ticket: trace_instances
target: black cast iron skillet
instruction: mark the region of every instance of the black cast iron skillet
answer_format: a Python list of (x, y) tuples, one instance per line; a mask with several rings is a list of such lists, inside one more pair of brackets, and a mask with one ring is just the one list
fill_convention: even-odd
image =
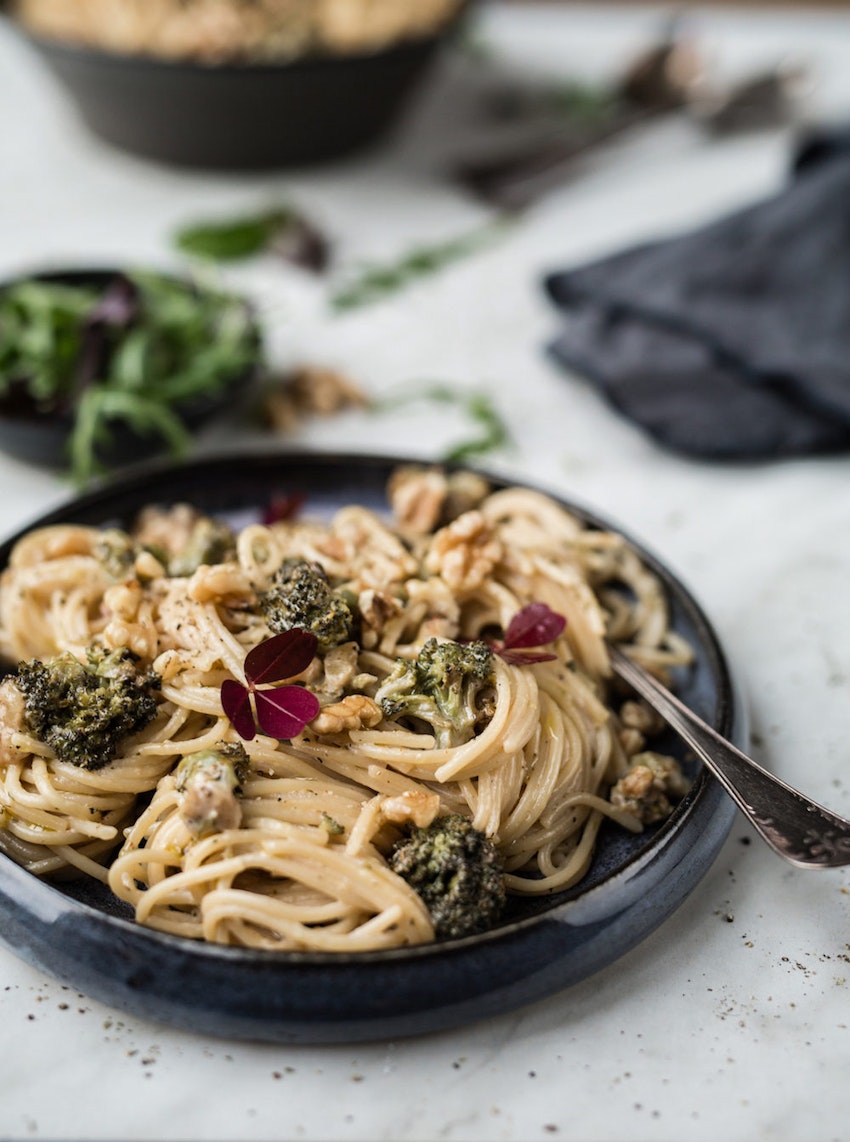
[(349, 55), (304, 57), (281, 63), (221, 63), (212, 65), (140, 55), (121, 55), (28, 32), (15, 23), (67, 93), (85, 123), (98, 137), (129, 152), (165, 163), (212, 169), (251, 170), (336, 160), (377, 142), (393, 127), (432, 66), (442, 45), (457, 27), (455, 23), (432, 36), (403, 41), (379, 51)]

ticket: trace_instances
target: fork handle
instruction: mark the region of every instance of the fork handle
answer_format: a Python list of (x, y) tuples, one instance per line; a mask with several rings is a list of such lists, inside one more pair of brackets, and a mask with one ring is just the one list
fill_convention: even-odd
[(646, 670), (616, 647), (610, 645), (609, 652), (612, 669), (652, 706), (678, 735), (690, 746), (720, 782), (758, 832), (773, 850), (796, 866), (804, 868), (835, 868), (850, 865), (850, 823), (811, 800), (767, 771), (729, 742), (689, 709)]

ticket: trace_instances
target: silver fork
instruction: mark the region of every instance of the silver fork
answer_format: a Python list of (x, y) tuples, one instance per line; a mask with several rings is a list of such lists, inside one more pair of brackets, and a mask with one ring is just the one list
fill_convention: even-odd
[(720, 782), (761, 836), (776, 853), (800, 868), (836, 868), (850, 865), (850, 822), (814, 802), (770, 773), (730, 743), (690, 710), (643, 667), (614, 646), (609, 646), (612, 669), (656, 710), (668, 724), (695, 752)]

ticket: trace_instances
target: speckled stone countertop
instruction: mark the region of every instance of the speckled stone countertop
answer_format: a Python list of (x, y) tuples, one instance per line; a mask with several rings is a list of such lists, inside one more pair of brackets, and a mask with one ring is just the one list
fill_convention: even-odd
[[(738, 821), (716, 863), (674, 916), (638, 948), (579, 986), (527, 1009), (450, 1032), (360, 1046), (292, 1047), (229, 1043), (121, 1016), (0, 951), (0, 1137), (41, 1139), (535, 1140), (834, 1140), (846, 1137), (850, 1106), (845, 1064), (850, 1050), (850, 881), (846, 871), (806, 874), (781, 863)], [(604, 406), (584, 384), (557, 371), (542, 352), (556, 319), (538, 284), (544, 271), (713, 218), (782, 185), (790, 142), (782, 130), (710, 141), (687, 122), (670, 118), (597, 155), (492, 246), (375, 307), (330, 318), (321, 283), (268, 259), (226, 271), (229, 282), (259, 300), (280, 363), (310, 361), (343, 368), (376, 397), (416, 380), (488, 389), (514, 440), (486, 462), (507, 476), (541, 482), (623, 524), (678, 571), (717, 626), (748, 697), (756, 758), (840, 813), (850, 815), (848, 720), (850, 688), (850, 461), (840, 457), (761, 466), (712, 467), (665, 454)], [(171, 234), (184, 221), (246, 210), (283, 196), (301, 203), (335, 236), (341, 263), (377, 260), (478, 226), (488, 212), (441, 176), (446, 158), (466, 152), (474, 122), (467, 59), (448, 59), (396, 138), (371, 155), (325, 169), (246, 177), (187, 173), (147, 164), (109, 149), (85, 132), (32, 52), (0, 25), (0, 277), (50, 264), (175, 263)], [(657, 33), (661, 9), (596, 5), (563, 9), (533, 4), (484, 10), (480, 35), (514, 69), (604, 78)], [(850, 12), (704, 10), (695, 16), (718, 66), (732, 72), (788, 59), (808, 64), (814, 113), (836, 118), (850, 114)], [(423, 406), (375, 418), (358, 412), (304, 426), (300, 446), (435, 456), (470, 430), (460, 414)], [(0, 533), (9, 534), (71, 494), (58, 477), (0, 456)]]

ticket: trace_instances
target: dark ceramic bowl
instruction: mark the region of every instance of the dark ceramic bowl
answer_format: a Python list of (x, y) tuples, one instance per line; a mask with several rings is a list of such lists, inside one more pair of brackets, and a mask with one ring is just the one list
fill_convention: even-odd
[[(220, 1036), (281, 1042), (324, 1043), (392, 1038), (460, 1025), (541, 999), (590, 976), (643, 940), (683, 902), (712, 864), (734, 820), (736, 808), (718, 784), (671, 738), (658, 747), (677, 755), (693, 779), (693, 787), (668, 820), (636, 837), (614, 827), (602, 827), (590, 870), (580, 885), (554, 896), (516, 900), (502, 924), (483, 935), (407, 949), (350, 954), (272, 952), (202, 944), (136, 926), (127, 909), (96, 881), (51, 886), (0, 856), (0, 937), (16, 954), (72, 986), (115, 1007), (174, 1026)], [(208, 512), (245, 517), (279, 494), (304, 494), (309, 512), (324, 514), (353, 501), (382, 511), (387, 477), (401, 461), (393, 457), (242, 454), (144, 470), (82, 497), (36, 522), (35, 526), (72, 521), (92, 525), (127, 522), (146, 503), (185, 500)], [(665, 585), (674, 626), (695, 647), (695, 662), (676, 679), (683, 700), (724, 735), (744, 743), (745, 721), (722, 649), (706, 617), (688, 592), (661, 563), (634, 545)], [(592, 526), (611, 526), (573, 504), (564, 504)], [(0, 567), (5, 566), (16, 536), (0, 548)]]
[(336, 159), (376, 142), (391, 128), (426, 75), (450, 29), (438, 35), (401, 42), (384, 50), (366, 54), (302, 58), (277, 64), (202, 64), (136, 55), (121, 55), (27, 33), (27, 38), (68, 93), (87, 125), (101, 138), (127, 151), (167, 163), (212, 169), (264, 169)]
[[(68, 464), (67, 446), (74, 422), (72, 408), (60, 407), (49, 412), (40, 411), (27, 396), (24, 387), (20, 386), (0, 399), (0, 450), (20, 460), (42, 467), (61, 469)], [(214, 393), (185, 400), (175, 409), (184, 425), (192, 433), (198, 432), (225, 413), (232, 416), (234, 410), (248, 407), (260, 371), (258, 367), (234, 377), (231, 382)], [(164, 452), (167, 447), (160, 434), (140, 432), (120, 420), (111, 423), (109, 439), (97, 446), (97, 462), (105, 468), (114, 468), (136, 463)], [(99, 289), (106, 286), (120, 272), (114, 268), (53, 270), (25, 275), (26, 279)], [(0, 292), (15, 282), (0, 283)]]

